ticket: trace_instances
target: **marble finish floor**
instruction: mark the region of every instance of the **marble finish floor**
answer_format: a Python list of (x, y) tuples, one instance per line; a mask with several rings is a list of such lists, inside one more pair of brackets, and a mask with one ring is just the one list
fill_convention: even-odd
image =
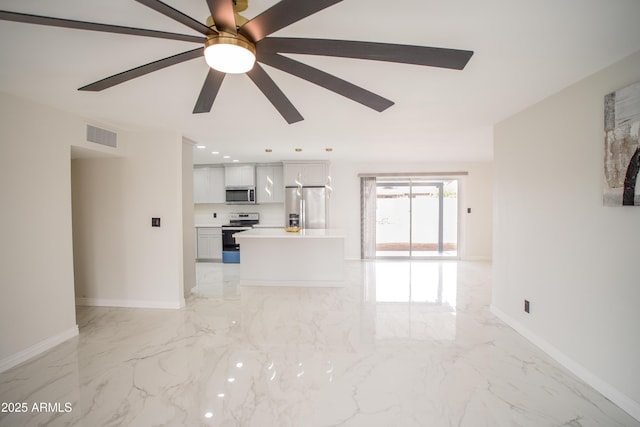
[[(0, 413), (0, 426), (293, 426), (494, 426), (640, 426), (634, 419), (552, 360), (489, 312), (491, 267), (489, 263), (446, 261), (350, 261), (346, 269), (348, 284), (343, 288), (238, 287), (238, 265), (197, 264), (197, 285), (183, 310), (78, 307), (79, 336), (0, 375), (0, 402), (26, 402), (30, 409), (25, 413)], [(33, 412), (32, 403), (50, 402), (49, 411)]]

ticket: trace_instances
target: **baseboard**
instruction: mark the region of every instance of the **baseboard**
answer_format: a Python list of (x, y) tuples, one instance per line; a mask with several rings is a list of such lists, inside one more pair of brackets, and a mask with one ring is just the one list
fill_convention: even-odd
[(597, 376), (577, 362), (549, 343), (532, 332), (521, 323), (511, 317), (493, 305), (489, 308), (493, 314), (543, 351), (582, 380), (637, 420), (640, 421), (640, 403), (635, 401), (608, 383)]
[(75, 326), (35, 344), (15, 354), (0, 360), (0, 372), (3, 372), (44, 352), (78, 335), (79, 331), (77, 324)]
[(163, 301), (141, 300), (121, 300), (97, 298), (80, 298), (76, 298), (76, 304), (82, 306), (114, 307), (129, 308), (150, 308), (173, 309), (179, 309), (185, 307), (185, 302), (184, 298), (174, 301)]

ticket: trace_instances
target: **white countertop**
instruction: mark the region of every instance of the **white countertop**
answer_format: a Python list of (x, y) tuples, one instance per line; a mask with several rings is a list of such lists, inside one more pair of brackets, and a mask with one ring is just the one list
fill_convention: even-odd
[(298, 232), (287, 232), (282, 228), (253, 228), (253, 229), (238, 233), (235, 234), (236, 239), (249, 238), (257, 238), (266, 239), (270, 238), (283, 239), (318, 238), (344, 238), (345, 234), (343, 230), (335, 229), (305, 229)]
[(195, 226), (195, 228), (217, 228), (222, 227), (223, 224), (221, 223), (196, 223)]

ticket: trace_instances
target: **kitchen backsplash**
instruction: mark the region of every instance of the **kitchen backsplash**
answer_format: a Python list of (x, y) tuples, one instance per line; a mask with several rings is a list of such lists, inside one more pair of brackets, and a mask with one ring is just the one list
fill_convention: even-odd
[[(283, 226), (284, 222), (284, 204), (267, 204), (245, 205), (209, 204), (196, 204), (194, 210), (196, 225), (206, 224), (219, 225), (227, 224), (229, 221), (229, 214), (239, 212), (248, 213), (252, 213), (256, 212), (260, 214), (260, 224), (267, 225)], [(214, 212), (217, 214), (217, 218), (212, 217)]]

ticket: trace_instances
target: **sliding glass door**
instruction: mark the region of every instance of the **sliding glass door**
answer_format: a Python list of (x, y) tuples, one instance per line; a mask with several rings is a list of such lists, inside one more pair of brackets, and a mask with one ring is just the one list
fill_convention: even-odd
[(422, 257), (456, 257), (458, 248), (457, 237), (458, 211), (457, 179), (443, 180), (424, 179), (418, 178), (388, 179), (377, 178), (376, 183), (376, 202), (375, 257)]
[(412, 188), (412, 206), (410, 217), (412, 231), (411, 238), (411, 256), (433, 256), (442, 253), (442, 197), (443, 193), (442, 188), (442, 183), (413, 183)]
[(383, 182), (376, 182), (376, 230), (375, 234), (376, 240), (375, 245), (377, 257), (383, 256), (390, 257), (405, 257), (410, 255), (411, 243), (411, 223), (408, 219), (411, 211), (411, 187), (405, 183)]

